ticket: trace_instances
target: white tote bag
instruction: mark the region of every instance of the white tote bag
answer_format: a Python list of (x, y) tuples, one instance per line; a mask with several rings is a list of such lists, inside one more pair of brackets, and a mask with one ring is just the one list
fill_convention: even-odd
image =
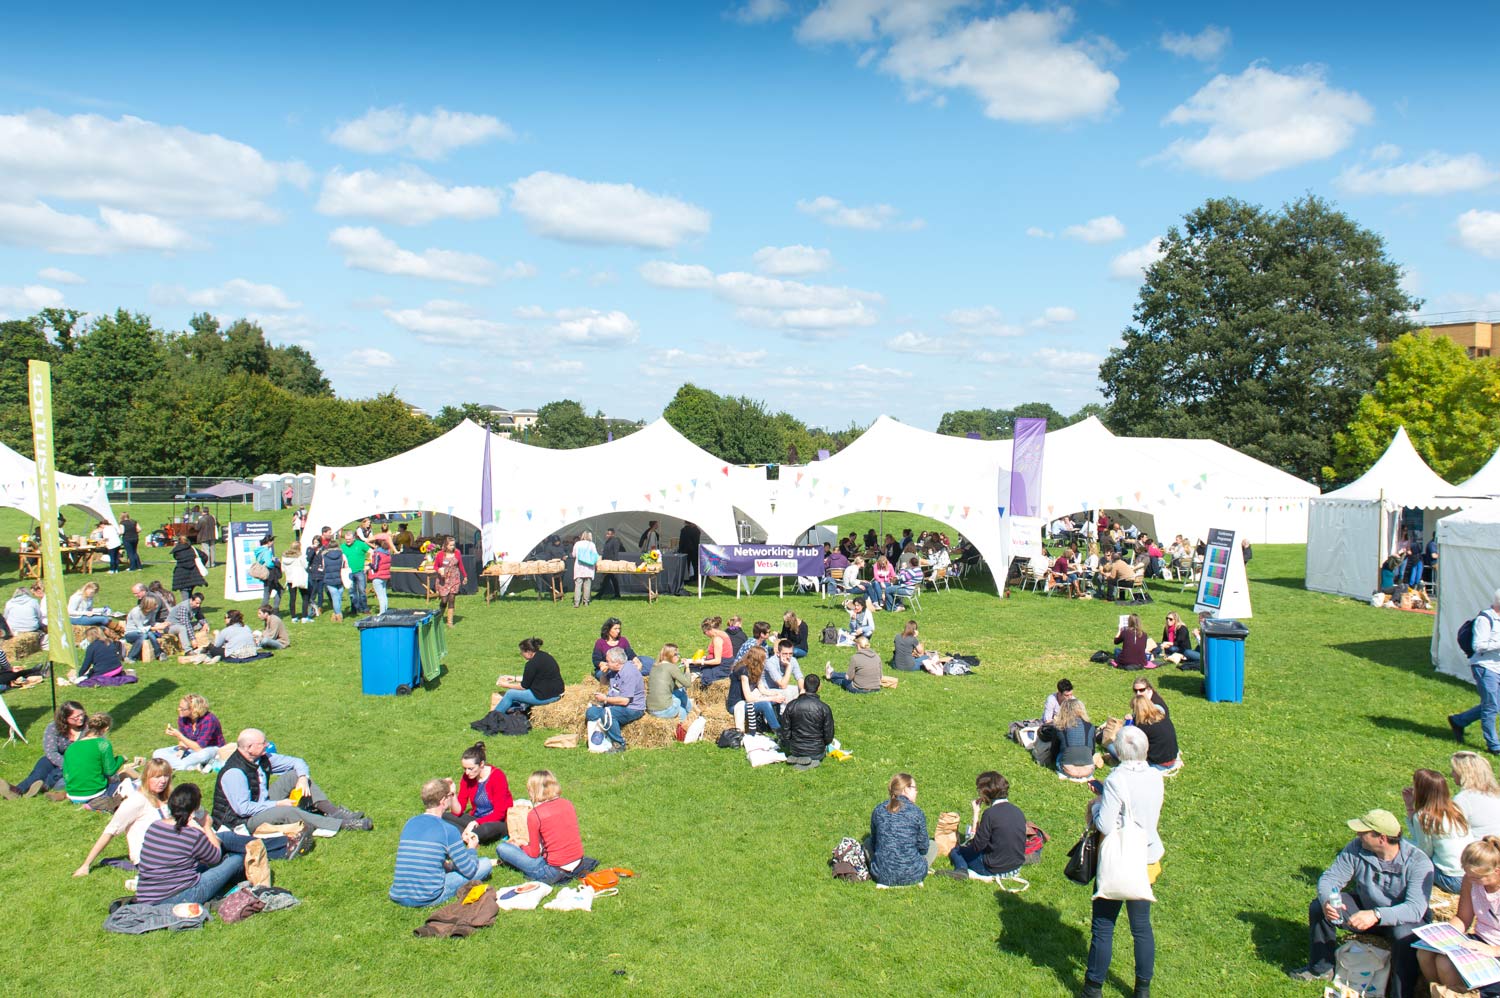
[(1338, 948), (1335, 957), (1336, 965), (1335, 984), (1345, 986), (1356, 994), (1372, 997), (1385, 995), (1389, 976), (1391, 953), (1354, 940), (1350, 940)]
[(1104, 835), (1099, 848), (1097, 886), (1094, 897), (1126, 901), (1135, 900), (1156, 901), (1149, 882), (1147, 852), (1147, 834), (1135, 821), (1129, 804), (1126, 800), (1122, 805), (1123, 809), (1121, 826)]
[(608, 751), (611, 746), (607, 733), (610, 726), (611, 716), (609, 708), (605, 707), (600, 719), (587, 721), (586, 731), (588, 751), (595, 753), (603, 753)]

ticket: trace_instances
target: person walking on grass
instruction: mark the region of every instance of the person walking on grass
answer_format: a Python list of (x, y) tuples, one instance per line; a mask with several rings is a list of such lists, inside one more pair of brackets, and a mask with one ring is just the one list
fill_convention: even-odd
[(1450, 715), (1447, 719), (1456, 740), (1463, 744), (1465, 729), (1476, 720), (1480, 721), (1481, 734), (1490, 753), (1500, 753), (1500, 736), (1496, 729), (1497, 714), (1500, 714), (1500, 588), (1493, 593), (1491, 605), (1476, 616), (1472, 623), (1472, 652), (1467, 659), (1481, 699), (1477, 705), (1457, 715)]

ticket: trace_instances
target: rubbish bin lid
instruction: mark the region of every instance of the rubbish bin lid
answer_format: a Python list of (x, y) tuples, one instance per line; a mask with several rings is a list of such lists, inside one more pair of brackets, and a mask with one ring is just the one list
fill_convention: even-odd
[(355, 622), (355, 628), (364, 629), (384, 627), (414, 627), (423, 623), (433, 615), (430, 610), (389, 610), (383, 613), (365, 617)]
[(1248, 628), (1240, 621), (1233, 619), (1208, 618), (1204, 621), (1202, 627), (1203, 633), (1208, 636), (1226, 638), (1245, 638), (1248, 634)]

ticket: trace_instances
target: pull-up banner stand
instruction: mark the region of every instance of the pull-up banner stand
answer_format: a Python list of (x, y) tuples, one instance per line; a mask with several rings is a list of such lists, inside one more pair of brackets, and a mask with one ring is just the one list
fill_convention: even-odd
[(1235, 531), (1219, 528), (1209, 528), (1204, 559), (1194, 613), (1208, 611), (1212, 616), (1222, 618), (1247, 619), (1252, 616), (1247, 577), (1240, 548), (1235, 542)]

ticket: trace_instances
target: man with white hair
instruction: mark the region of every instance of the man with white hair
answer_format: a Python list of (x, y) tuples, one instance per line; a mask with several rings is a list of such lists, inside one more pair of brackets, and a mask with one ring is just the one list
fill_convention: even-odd
[[(373, 831), (373, 823), (361, 813), (353, 812), (332, 803), (311, 778), (307, 764), (300, 758), (267, 752), (267, 738), (260, 729), (244, 729), (238, 736), (236, 750), (226, 760), (214, 787), (212, 816), (216, 824), (231, 828), (243, 822), (252, 835), (260, 825), (303, 821), (314, 829), (314, 836), (330, 837), (342, 829)], [(309, 801), (307, 807), (300, 806), (303, 800)]]
[(636, 721), (645, 713), (646, 701), (645, 683), (639, 667), (626, 659), (624, 648), (616, 647), (607, 651), (604, 664), (609, 680), (608, 693), (594, 693), (593, 698), (595, 703), (586, 710), (586, 717), (588, 721), (603, 720), (607, 711), (610, 721), (605, 734), (613, 744), (609, 752), (624, 752), (627, 744), (621, 732), (622, 727)]
[(1480, 695), (1480, 703), (1467, 711), (1447, 717), (1456, 741), (1463, 744), (1465, 728), (1476, 720), (1481, 721), (1481, 732), (1490, 753), (1500, 753), (1500, 736), (1496, 729), (1497, 713), (1500, 713), (1500, 588), (1493, 593), (1491, 606), (1480, 612), (1473, 620), (1471, 626), (1472, 650), (1467, 659)]

